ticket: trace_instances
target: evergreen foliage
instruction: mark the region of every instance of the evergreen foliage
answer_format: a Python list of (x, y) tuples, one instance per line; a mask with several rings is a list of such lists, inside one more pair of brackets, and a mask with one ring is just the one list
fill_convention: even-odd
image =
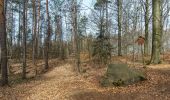
[(93, 47), (93, 51), (92, 55), (95, 59), (95, 60), (99, 62), (99, 63), (106, 64), (108, 63), (110, 58), (111, 58), (111, 51), (110, 53), (111, 49), (111, 45), (109, 41), (109, 38), (105, 36), (101, 36), (99, 35), (96, 40), (97, 41), (94, 41)]

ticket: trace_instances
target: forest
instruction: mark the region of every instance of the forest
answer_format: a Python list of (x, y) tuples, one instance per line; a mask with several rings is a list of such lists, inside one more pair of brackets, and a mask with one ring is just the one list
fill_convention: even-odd
[(170, 100), (170, 0), (0, 0), (0, 100)]

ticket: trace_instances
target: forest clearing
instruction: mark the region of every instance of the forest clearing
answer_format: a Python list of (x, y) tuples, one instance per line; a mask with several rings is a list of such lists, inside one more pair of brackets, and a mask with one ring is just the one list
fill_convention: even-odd
[(0, 0), (0, 100), (170, 100), (170, 0)]
[[(147, 80), (142, 82), (127, 86), (113, 87), (102, 87), (99, 83), (100, 80), (102, 76), (105, 72), (106, 71), (106, 67), (102, 67), (98, 68), (98, 65), (90, 64), (92, 63), (87, 63), (83, 65), (83, 68), (86, 69), (86, 72), (81, 74), (81, 75), (76, 72), (73, 65), (74, 65), (70, 59), (61, 62), (59, 59), (54, 59), (49, 61), (50, 70), (35, 77), (34, 76), (34, 68), (27, 68), (31, 70), (26, 74), (31, 77), (24, 81), (18, 77), (17, 73), (18, 69), (13, 69), (14, 74), (12, 79), (10, 79), (10, 84), (12, 84), (8, 87), (6, 87), (0, 88), (0, 99), (3, 100), (169, 100), (170, 96), (170, 75), (169, 70), (170, 72), (170, 68), (169, 64), (151, 65), (147, 66), (147, 68), (143, 69), (142, 64), (138, 63), (134, 63), (137, 68), (137, 69), (144, 70), (146, 70), (145, 71), (147, 75)], [(119, 59), (114, 59), (114, 61), (125, 63), (125, 58), (121, 57), (117, 58)], [(170, 60), (170, 55), (168, 55), (169, 57), (165, 59), (167, 62)], [(40, 68), (41, 66), (42, 68), (42, 64), (38, 64)], [(128, 61), (128, 63), (133, 63), (129, 61)], [(40, 69), (39, 67), (39, 71), (43, 71)]]

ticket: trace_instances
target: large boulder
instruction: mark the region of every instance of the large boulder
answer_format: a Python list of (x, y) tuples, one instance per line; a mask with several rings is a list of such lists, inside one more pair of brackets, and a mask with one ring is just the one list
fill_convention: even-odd
[(127, 64), (112, 64), (108, 65), (107, 71), (106, 73), (100, 82), (102, 86), (116, 86), (127, 85), (135, 83), (141, 81), (146, 80), (146, 77), (144, 73), (131, 68), (129, 68)]

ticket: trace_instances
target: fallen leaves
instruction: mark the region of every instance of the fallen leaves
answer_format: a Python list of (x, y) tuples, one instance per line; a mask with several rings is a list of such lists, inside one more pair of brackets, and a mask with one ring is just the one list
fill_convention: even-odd
[[(55, 67), (51, 70), (41, 76), (29, 81), (24, 82), (19, 84), (15, 84), (11, 86), (13, 87), (0, 88), (0, 99), (3, 100), (16, 100), (14, 99), (23, 100), (79, 100), (75, 98), (80, 98), (81, 96), (81, 100), (87, 100), (88, 97), (92, 100), (129, 100), (168, 100), (170, 96), (170, 71), (166, 70), (170, 69), (169, 65), (165, 65), (167, 66), (160, 65), (164, 67), (159, 68), (159, 66), (148, 66), (147, 71), (146, 69), (147, 79), (149, 80), (146, 81), (124, 87), (109, 87), (105, 88), (100, 86), (98, 82), (103, 74), (105, 73), (106, 69), (107, 68), (89, 68), (85, 73), (81, 75), (77, 75), (77, 74), (73, 69), (74, 66), (68, 63), (66, 63), (59, 66), (60, 67)], [(51, 63), (55, 63), (55, 59), (54, 61), (51, 61)], [(139, 67), (139, 70), (143, 68)], [(86, 66), (91, 66), (87, 64)], [(163, 69), (165, 68), (167, 69), (165, 70)], [(83, 76), (85, 75), (86, 77)]]

